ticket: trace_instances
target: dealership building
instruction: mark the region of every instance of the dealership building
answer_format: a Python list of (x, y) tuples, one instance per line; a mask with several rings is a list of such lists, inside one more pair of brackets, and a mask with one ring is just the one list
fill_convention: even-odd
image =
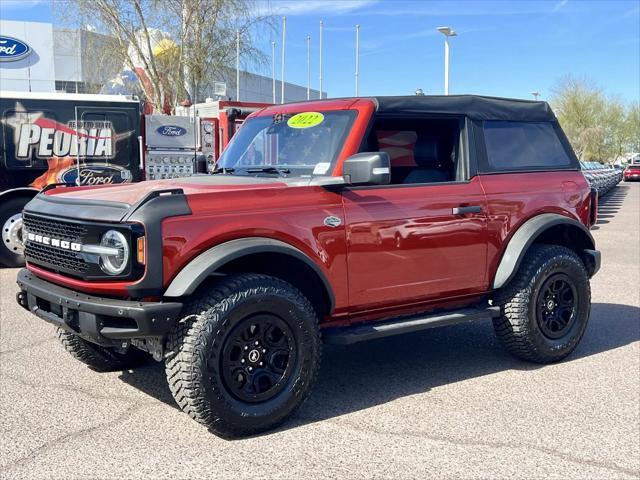
[[(122, 65), (108, 58), (99, 58), (95, 53), (101, 45), (105, 45), (110, 41), (110, 37), (89, 30), (59, 28), (50, 23), (42, 23), (4, 20), (0, 20), (0, 42), (16, 44), (25, 51), (20, 55), (0, 55), (0, 89), (15, 91), (86, 93), (97, 93), (104, 90), (104, 86), (122, 72)], [(240, 101), (272, 103), (273, 95), (272, 78), (243, 71), (240, 75)], [(227, 78), (216, 78), (209, 86), (201, 88), (197, 101), (204, 101), (207, 97), (236, 100), (235, 72)], [(285, 83), (285, 102), (298, 101), (307, 99), (307, 87), (290, 83)], [(276, 99), (280, 102), (281, 83), (276, 80)], [(311, 98), (319, 98), (319, 91), (311, 89)], [(226, 85), (226, 92), (220, 87)]]

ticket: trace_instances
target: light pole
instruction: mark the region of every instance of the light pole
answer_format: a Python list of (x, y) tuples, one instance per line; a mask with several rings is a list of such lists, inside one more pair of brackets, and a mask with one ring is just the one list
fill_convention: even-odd
[(307, 100), (310, 100), (310, 50), (310, 46), (311, 36), (309, 35), (308, 34), (306, 38), (307, 42)]
[(540, 96), (540, 93), (537, 91), (533, 91), (535, 92), (531, 92), (531, 93), (536, 101), (537, 101), (539, 96)]
[(355, 67), (355, 96), (357, 97), (359, 94), (359, 38), (360, 26), (358, 23), (355, 27), (356, 31), (356, 41), (355, 48), (356, 52)]
[(445, 95), (449, 95), (449, 37), (457, 36), (457, 34), (451, 27), (447, 26), (443, 26), (436, 29), (445, 36), (445, 57), (444, 80), (444, 91)]
[(275, 52), (276, 44), (273, 40), (272, 43), (272, 103), (275, 104), (276, 102), (276, 54)]
[(319, 91), (320, 99), (324, 98), (323, 97), (322, 88), (323, 90), (323, 21), (320, 21), (319, 26)]
[(237, 30), (236, 41), (236, 101), (240, 101), (240, 30)]
[(281, 69), (281, 104), (285, 104), (285, 51), (286, 29), (286, 16), (282, 16), (282, 55), (281, 62), (282, 60)]

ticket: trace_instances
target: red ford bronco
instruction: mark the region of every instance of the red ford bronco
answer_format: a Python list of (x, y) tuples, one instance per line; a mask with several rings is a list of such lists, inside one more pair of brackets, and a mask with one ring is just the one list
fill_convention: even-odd
[(212, 175), (93, 188), (60, 185), (43, 190), (24, 209), (26, 268), (18, 273), (18, 302), (36, 316), (55, 325), (62, 344), (75, 358), (97, 369), (130, 368), (144, 355), (165, 362), (168, 384), (180, 408), (219, 435), (234, 437), (260, 432), (282, 423), (306, 399), (318, 374), (322, 342), (346, 344), (461, 322), (491, 320), (506, 349), (520, 358), (545, 364), (567, 357), (583, 336), (590, 313), (590, 278), (600, 268), (600, 257), (589, 230), (595, 219), (597, 202), (557, 121), (547, 103), (474, 96), (417, 96), (341, 99), (272, 106), (253, 114), (234, 137)]

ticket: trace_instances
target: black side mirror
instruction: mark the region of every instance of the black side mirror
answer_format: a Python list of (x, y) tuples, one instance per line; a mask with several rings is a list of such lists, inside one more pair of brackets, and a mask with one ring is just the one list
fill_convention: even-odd
[(343, 175), (346, 183), (352, 185), (385, 185), (390, 183), (390, 159), (388, 153), (384, 152), (367, 152), (356, 154), (346, 159), (343, 165)]

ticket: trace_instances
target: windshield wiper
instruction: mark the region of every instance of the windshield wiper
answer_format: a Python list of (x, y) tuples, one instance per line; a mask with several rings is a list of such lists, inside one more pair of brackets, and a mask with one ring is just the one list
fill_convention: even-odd
[(235, 170), (234, 168), (218, 167), (211, 172), (211, 174), (232, 174)]
[(261, 167), (257, 167), (247, 168), (245, 172), (252, 173), (276, 173), (282, 176), (290, 173), (290, 169), (286, 168), (281, 168), (273, 166), (265, 166)]

